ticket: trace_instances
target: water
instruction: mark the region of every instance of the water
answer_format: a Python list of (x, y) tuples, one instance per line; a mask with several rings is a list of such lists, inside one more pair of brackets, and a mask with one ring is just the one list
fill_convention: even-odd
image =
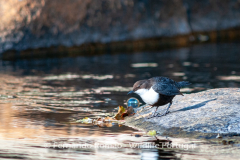
[[(186, 93), (191, 93), (213, 88), (230, 87), (240, 87), (240, 57), (239, 53), (240, 47), (239, 43), (226, 43), (224, 44), (208, 44), (193, 46), (189, 48), (183, 48), (168, 50), (157, 52), (149, 52), (129, 54), (125, 53), (119, 54), (108, 54), (96, 56), (82, 57), (73, 57), (57, 59), (24, 60), (12, 61), (0, 61), (0, 80), (1, 84), (0, 99), (0, 143), (0, 158), (17, 159), (127, 159), (147, 159), (170, 158), (175, 159), (179, 158), (190, 159), (199, 157), (206, 158), (224, 159), (226, 156), (237, 159), (237, 153), (240, 147), (236, 144), (224, 146), (220, 144), (217, 145), (200, 141), (195, 143), (200, 146), (211, 147), (217, 147), (221, 152), (214, 152), (209, 153), (205, 151), (180, 149), (130, 148), (129, 143), (139, 143), (148, 142), (156, 138), (145, 136), (137, 137), (134, 136), (137, 130), (123, 125), (113, 124), (103, 126), (75, 123), (71, 123), (77, 120), (86, 117), (92, 118), (110, 113), (119, 105), (125, 105), (126, 101), (131, 96), (127, 95), (135, 81), (148, 78), (155, 76), (166, 76), (177, 81), (188, 80), (193, 84), (187, 88), (181, 90)], [(122, 145), (119, 149), (93, 148), (95, 144), (104, 144), (107, 142), (110, 144), (120, 144)], [(64, 144), (86, 144), (90, 146), (89, 148), (64, 148), (54, 147), (54, 145), (62, 145)], [(173, 143), (178, 142), (182, 144), (192, 144), (193, 140), (172, 138)]]

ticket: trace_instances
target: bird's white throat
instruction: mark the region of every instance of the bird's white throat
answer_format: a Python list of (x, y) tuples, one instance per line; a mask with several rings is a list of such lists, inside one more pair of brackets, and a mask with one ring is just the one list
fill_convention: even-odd
[(134, 92), (136, 93), (141, 97), (144, 102), (150, 105), (152, 105), (156, 103), (158, 101), (159, 97), (159, 93), (155, 92), (152, 88), (152, 87), (149, 89), (140, 89)]

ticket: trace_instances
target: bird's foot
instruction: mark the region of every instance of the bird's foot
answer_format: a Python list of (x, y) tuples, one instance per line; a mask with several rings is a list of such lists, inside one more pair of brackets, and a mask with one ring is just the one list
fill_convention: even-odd
[(156, 117), (156, 115), (154, 116), (149, 117), (146, 119), (150, 119)]
[(171, 112), (169, 111), (166, 112), (160, 115), (159, 114), (159, 113), (155, 116), (160, 117), (167, 115), (166, 114), (170, 113)]
[(148, 119), (158, 116), (153, 114), (155, 113), (153, 113), (151, 117), (147, 118)]

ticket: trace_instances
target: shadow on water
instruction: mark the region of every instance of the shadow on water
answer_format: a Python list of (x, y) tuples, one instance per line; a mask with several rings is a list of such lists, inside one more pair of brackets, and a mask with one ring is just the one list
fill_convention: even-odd
[[(139, 143), (152, 141), (151, 137), (136, 137), (131, 135), (138, 130), (122, 125), (114, 124), (107, 126), (100, 127), (95, 125), (81, 124), (74, 124), (68, 123), (73, 119), (77, 120), (86, 117), (93, 118), (99, 116), (104, 116), (119, 105), (124, 105), (125, 101), (130, 97), (126, 94), (131, 90), (132, 85), (138, 80), (149, 78), (155, 76), (166, 76), (177, 81), (188, 80), (193, 84), (188, 88), (184, 88), (180, 91), (187, 93), (191, 93), (213, 88), (228, 87), (240, 87), (240, 66), (239, 43), (225, 43), (223, 44), (214, 44), (198, 45), (187, 48), (174, 49), (157, 52), (147, 52), (131, 54), (108, 54), (96, 56), (53, 59), (25, 60), (9, 61), (0, 61), (0, 98), (1, 102), (0, 106), (0, 141), (2, 145), (0, 147), (0, 158), (25, 159), (64, 159), (66, 154), (68, 159), (97, 159), (110, 159), (113, 157), (133, 159), (154, 159), (169, 158), (176, 159), (184, 155), (191, 159), (198, 157), (201, 153), (178, 149), (154, 148), (133, 148), (129, 146), (129, 142)], [(67, 143), (68, 144), (87, 144), (91, 147), (68, 149), (57, 149), (53, 147), (54, 143), (59, 144)], [(106, 142), (110, 144), (122, 144), (123, 146), (117, 149), (95, 148), (94, 144), (105, 144)], [(184, 111), (198, 108), (203, 106), (213, 99), (183, 109), (178, 111)], [(208, 157), (207, 153), (202, 157)], [(43, 146), (47, 144), (51, 146)]]

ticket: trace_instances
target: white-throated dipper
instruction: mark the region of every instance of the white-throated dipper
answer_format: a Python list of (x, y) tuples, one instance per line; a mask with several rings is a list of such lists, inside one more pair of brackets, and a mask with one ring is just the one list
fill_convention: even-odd
[[(153, 78), (142, 80), (137, 81), (133, 86), (133, 90), (128, 93), (128, 94), (133, 93), (135, 93), (139, 95), (145, 103), (153, 107), (155, 106), (157, 107), (151, 118), (156, 116), (160, 117), (165, 115), (170, 112), (168, 111), (172, 103), (172, 99), (177, 95), (184, 95), (180, 92), (180, 88), (191, 84), (187, 81), (176, 82), (173, 80), (166, 77), (153, 77)], [(160, 115), (159, 114), (155, 115), (156, 111), (157, 111), (158, 107), (166, 104), (170, 103), (165, 113), (164, 113)]]

